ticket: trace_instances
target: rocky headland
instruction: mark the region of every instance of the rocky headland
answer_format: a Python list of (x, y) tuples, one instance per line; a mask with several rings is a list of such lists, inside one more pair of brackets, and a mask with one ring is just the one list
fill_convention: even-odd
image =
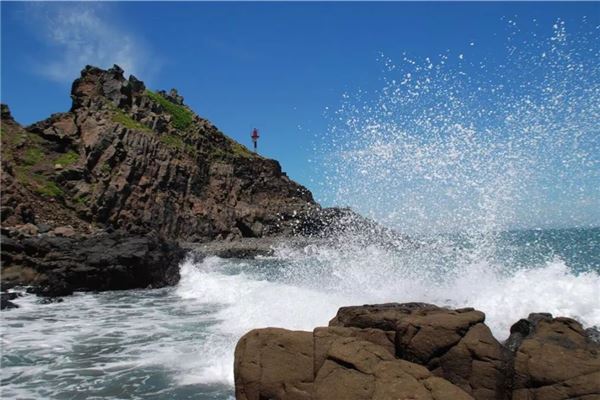
[(277, 161), (265, 158), (231, 139), (211, 123), (195, 114), (176, 91), (151, 91), (136, 77), (125, 78), (122, 69), (116, 66), (108, 70), (87, 66), (72, 84), (72, 107), (68, 112), (53, 114), (48, 119), (23, 127), (14, 120), (7, 105), (2, 105), (1, 120), (2, 159), (1, 172), (2, 290), (21, 285), (36, 293), (49, 296), (65, 295), (75, 290), (99, 290), (159, 287), (176, 283), (179, 278), (177, 266), (188, 250), (197, 248), (196, 253), (246, 257), (266, 253), (275, 238), (326, 236), (349, 218), (375, 224), (346, 209), (323, 209), (314, 200), (310, 191), (288, 178)]
[(472, 399), (481, 400), (600, 400), (600, 347), (597, 330), (584, 330), (578, 322), (569, 318), (554, 318), (549, 314), (534, 314), (515, 323), (510, 330), (510, 336), (503, 344), (493, 337), (482, 312), (469, 308), (452, 310), (422, 303), (393, 304), (342, 307), (326, 327), (317, 327), (311, 332), (269, 328), (252, 330), (240, 339), (235, 350), (235, 391), (237, 400), (329, 400), (333, 399), (356, 400), (388, 400), (395, 399), (450, 400)]

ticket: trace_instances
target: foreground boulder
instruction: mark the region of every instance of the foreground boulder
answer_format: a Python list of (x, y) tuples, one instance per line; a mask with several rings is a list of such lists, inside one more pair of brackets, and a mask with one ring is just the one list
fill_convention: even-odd
[(510, 339), (503, 345), (494, 338), (485, 323), (485, 314), (470, 308), (453, 310), (423, 303), (390, 304), (342, 307), (327, 327), (318, 327), (311, 333), (272, 328), (251, 331), (239, 341), (235, 354), (236, 398), (245, 400), (278, 399), (420, 399), (535, 400), (600, 399), (600, 347), (590, 330), (585, 331), (577, 321), (566, 318), (553, 318), (546, 314), (534, 314), (512, 326)]
[(470, 308), (451, 310), (424, 303), (410, 303), (402, 304), (393, 303), (389, 304), (341, 308), (330, 324), (335, 326), (368, 327), (395, 331), (395, 353), (397, 357), (425, 366), (436, 375), (448, 380), (480, 400), (489, 399), (503, 399), (508, 397), (506, 390), (506, 366), (508, 354), (492, 335), (489, 329), (484, 323), (485, 315), (481, 312)]
[(2, 264), (1, 268), (3, 289), (18, 286), (30, 286), (30, 291), (45, 296), (62, 296), (71, 294), (74, 290), (95, 291), (158, 287), (176, 284), (179, 279), (179, 263), (186, 253), (175, 243), (167, 242), (154, 235), (133, 235), (118, 231), (110, 233), (105, 232), (87, 237), (75, 237), (55, 236), (50, 234), (35, 236), (14, 236), (11, 231), (4, 229), (2, 236), (2, 246), (1, 250)]
[(549, 314), (532, 314), (526, 319), (521, 320), (511, 327), (511, 335), (506, 344), (515, 350), (514, 358), (513, 399), (518, 400), (542, 399), (549, 400), (583, 399), (600, 399), (600, 345), (592, 340), (579, 323), (569, 318), (554, 318)]
[[(236, 388), (236, 399), (241, 400), (288, 399), (302, 400), (317, 399), (322, 400), (335, 399), (360, 400), (375, 399), (379, 400), (411, 398), (427, 400), (467, 400), (473, 398), (446, 380), (436, 377), (423, 367), (403, 360), (396, 359), (390, 350), (375, 343), (390, 344), (385, 333), (363, 330), (318, 328), (314, 333), (273, 328), (252, 330), (241, 338), (236, 348), (234, 369)], [(373, 340), (361, 340), (362, 337)]]
[(312, 394), (313, 370), (313, 338), (310, 332), (291, 331), (275, 328), (253, 330), (242, 337), (236, 346), (234, 370), (236, 387), (236, 398), (240, 400), (285, 399), (311, 399)]
[(467, 393), (444, 379), (433, 376), (426, 368), (404, 360), (397, 359), (384, 348), (368, 341), (353, 337), (334, 340), (327, 351), (325, 361), (315, 376), (313, 398), (321, 400), (334, 399), (379, 400), (412, 398), (416, 399), (447, 400), (461, 400), (473, 399)]

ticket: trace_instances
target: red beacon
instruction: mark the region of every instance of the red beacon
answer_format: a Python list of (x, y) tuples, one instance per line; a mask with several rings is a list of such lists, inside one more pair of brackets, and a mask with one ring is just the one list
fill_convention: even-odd
[(251, 138), (252, 138), (254, 150), (256, 153), (257, 149), (257, 143), (259, 136), (260, 138), (258, 130), (255, 127), (252, 132)]

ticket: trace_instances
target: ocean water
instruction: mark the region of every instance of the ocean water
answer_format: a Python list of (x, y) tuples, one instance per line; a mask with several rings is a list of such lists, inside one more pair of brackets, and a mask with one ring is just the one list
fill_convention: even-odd
[(512, 323), (532, 312), (546, 312), (575, 318), (587, 326), (600, 325), (600, 228), (511, 232), (499, 235), (501, 244), (491, 252), (474, 252), (473, 242), (465, 238), (437, 237), (422, 241), (419, 245), (394, 250), (345, 241), (341, 244), (315, 245), (299, 249), (280, 246), (274, 256), (251, 260), (208, 258), (196, 263), (188, 261), (181, 264), (182, 279), (175, 288), (97, 293), (80, 293), (54, 304), (40, 304), (34, 295), (17, 299), (20, 308), (2, 313), (2, 339), (1, 398), (7, 399), (230, 399), (233, 395), (233, 351), (238, 338), (252, 328), (271, 326), (308, 330), (328, 323), (340, 306), (370, 303), (421, 301), (454, 307), (472, 306), (485, 312), (489, 325), (498, 339), (506, 339)]

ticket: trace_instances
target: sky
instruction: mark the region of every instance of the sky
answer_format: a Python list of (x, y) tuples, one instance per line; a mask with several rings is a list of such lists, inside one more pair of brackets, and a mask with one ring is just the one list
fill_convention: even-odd
[[(18, 122), (29, 124), (70, 108), (70, 85), (86, 64), (109, 67), (116, 63), (154, 89), (177, 88), (194, 111), (212, 122), (226, 134), (249, 146), (252, 127), (260, 130), (259, 150), (262, 155), (279, 160), (290, 177), (309, 187), (317, 199), (327, 203), (333, 201), (323, 175), (325, 168), (315, 158), (315, 146), (321, 149), (325, 144), (320, 139), (332, 128), (331, 110), (339, 108), (349, 92), (380, 90), (382, 84), (383, 56), (400, 61), (407, 54), (416, 59), (447, 53), (481, 60), (506, 49), (507, 22), (515, 19), (550, 27), (560, 18), (576, 34), (582, 16), (591, 21), (591, 25), (600, 25), (600, 3), (507, 3), (499, 2), (477, 3), (389, 3), (291, 3), (119, 2), (91, 3), (15, 3), (2, 1), (1, 6), (1, 98), (10, 108)], [(580, 218), (600, 221), (600, 212), (590, 207)], [(558, 219), (555, 223), (569, 225), (569, 219)], [(558, 208), (569, 206), (558, 198)], [(586, 199), (595, 205), (598, 199)]]

